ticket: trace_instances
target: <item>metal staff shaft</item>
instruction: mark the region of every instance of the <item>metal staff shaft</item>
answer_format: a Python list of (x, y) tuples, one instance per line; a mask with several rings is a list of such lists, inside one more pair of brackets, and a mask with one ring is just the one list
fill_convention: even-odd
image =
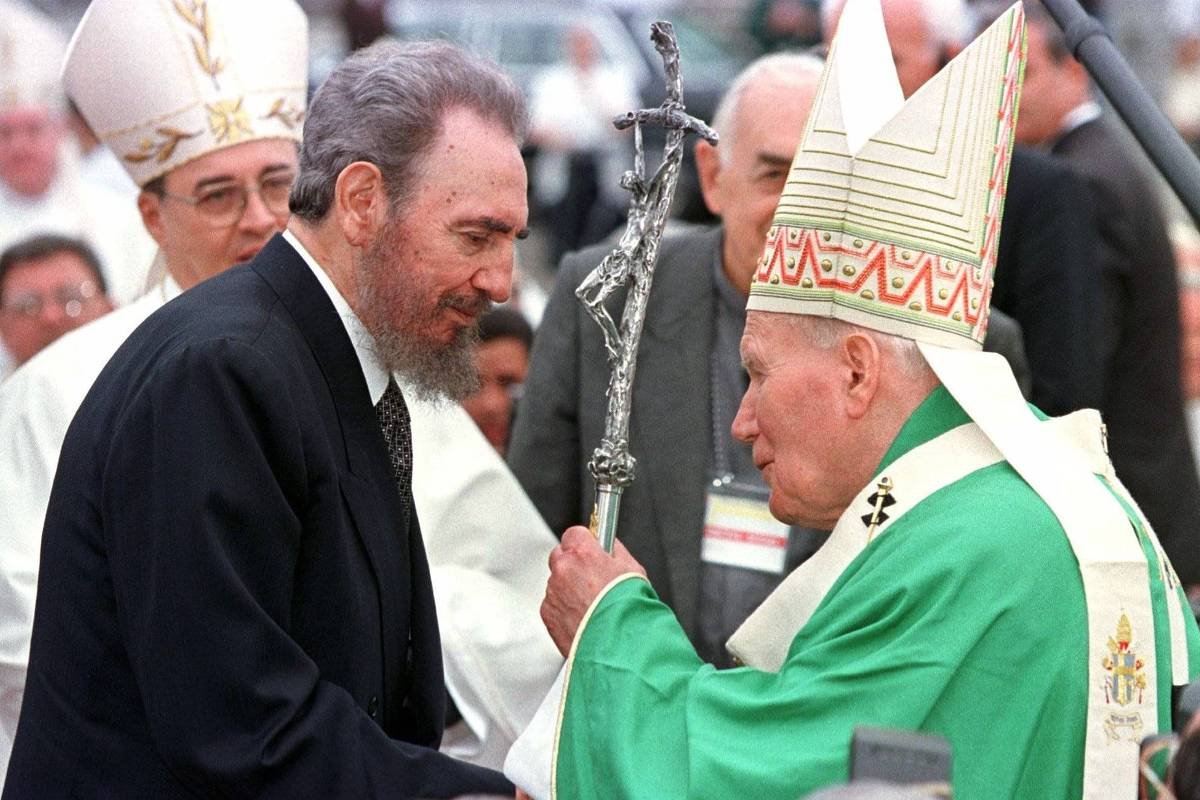
[(1069, 50), (1086, 69), (1184, 205), (1196, 224), (1200, 226), (1200, 164), (1193, 153), (1139, 81), (1098, 20), (1089, 15), (1076, 0), (1042, 0), (1044, 6), (1062, 30)]
[[(617, 129), (634, 128), (635, 142), (634, 169), (622, 175), (621, 186), (632, 193), (626, 226), (618, 244), (580, 285), (575, 293), (602, 332), (611, 373), (607, 392), (608, 404), (604, 434), (588, 465), (596, 484), (596, 502), (590, 527), (606, 551), (611, 553), (615, 539), (621, 494), (634, 479), (635, 461), (627, 447), (634, 370), (660, 241), (678, 177), (686, 133), (695, 131), (716, 145), (717, 135), (701, 121), (684, 114), (678, 47), (670, 23), (660, 21), (651, 25), (651, 37), (664, 62), (667, 98), (659, 108), (630, 112), (613, 121)], [(668, 131), (663, 158), (653, 177), (647, 182), (641, 128), (642, 124), (662, 124)], [(604, 304), (609, 296), (625, 286), (628, 290), (619, 329)]]

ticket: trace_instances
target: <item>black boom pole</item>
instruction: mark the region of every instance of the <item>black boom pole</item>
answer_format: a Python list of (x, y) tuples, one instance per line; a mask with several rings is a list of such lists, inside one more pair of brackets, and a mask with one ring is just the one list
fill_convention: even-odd
[(1200, 227), (1200, 162), (1144, 88), (1115, 46), (1099, 21), (1087, 13), (1076, 0), (1040, 0), (1063, 31), (1068, 48), (1084, 66), (1189, 212), (1194, 222)]

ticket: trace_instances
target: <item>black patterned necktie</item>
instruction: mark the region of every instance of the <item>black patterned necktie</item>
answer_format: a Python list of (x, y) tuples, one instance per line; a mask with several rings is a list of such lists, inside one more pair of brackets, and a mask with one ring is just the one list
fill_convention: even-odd
[(413, 461), (410, 416), (401, 392), (395, 381), (391, 378), (383, 395), (375, 408), (385, 443), (392, 472), (402, 498), (407, 498), (411, 492), (412, 470)]

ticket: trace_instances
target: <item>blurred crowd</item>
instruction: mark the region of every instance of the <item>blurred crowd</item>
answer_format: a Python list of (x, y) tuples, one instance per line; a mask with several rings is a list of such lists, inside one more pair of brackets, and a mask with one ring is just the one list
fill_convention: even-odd
[[(491, 56), (518, 77), (530, 108), (530, 133), (523, 150), (530, 180), (531, 233), (518, 247), (513, 298), (481, 317), (477, 358), (482, 387), (462, 404), (554, 533), (586, 517), (592, 499), (585, 463), (602, 430), (606, 365), (598, 348), (590, 348), (572, 288), (606, 254), (624, 223), (629, 194), (617, 183), (634, 158), (633, 134), (612, 127), (613, 116), (661, 102), (661, 65), (646, 40), (645, 19), (679, 20), (685, 102), (721, 134), (717, 149), (702, 143), (689, 151), (662, 249), (669, 267), (655, 290), (669, 297), (648, 320), (635, 418), (642, 486), (626, 501), (645, 524), (631, 522), (622, 535), (705, 659), (728, 666), (721, 644), (788, 572), (821, 546), (825, 532), (784, 528), (786, 555), (769, 568), (702, 558), (697, 533), (704, 527), (704, 486), (712, 479), (761, 485), (747, 450), (728, 434), (746, 379), (737, 355), (746, 293), (807, 112), (827, 42), (841, 6), (837, 0), (618, 2), (590, 5), (529, 3), (526, 29), (487, 0), (310, 0), (309, 92), (347, 52), (382, 37), (450, 36)], [(1193, 599), (1200, 598), (1200, 235), (1061, 41), (1052, 20), (1030, 11), (1029, 57), (994, 293), (997, 315), (987, 347), (1008, 357), (1030, 401), (1052, 416), (1094, 406), (1103, 413), (1116, 469), (1154, 526)], [(85, 0), (0, 0), (0, 382), (62, 336), (136, 300), (165, 279), (164, 251), (217, 253), (191, 283), (248, 258), (284, 223), (292, 169), (255, 176), (256, 186), (176, 195), (151, 181), (137, 186), (68, 98), (59, 79), (68, 36), (88, 6)], [(1146, 87), (1190, 145), (1200, 154), (1200, 0), (1098, 0), (1083, 4), (1102, 20)], [(911, 96), (1001, 9), (986, 0), (884, 0), (884, 10), (903, 90)], [(208, 215), (200, 234), (164, 227), (160, 211), (172, 197)], [(173, 132), (159, 128), (165, 139), (144, 142), (144, 159), (169, 159)], [(661, 152), (662, 135), (648, 129), (640, 145), (653, 165)], [(669, 504), (652, 495), (655, 483), (670, 488)], [(667, 340), (688, 344), (683, 350), (655, 347)], [(677, 560), (667, 545), (695, 552)]]

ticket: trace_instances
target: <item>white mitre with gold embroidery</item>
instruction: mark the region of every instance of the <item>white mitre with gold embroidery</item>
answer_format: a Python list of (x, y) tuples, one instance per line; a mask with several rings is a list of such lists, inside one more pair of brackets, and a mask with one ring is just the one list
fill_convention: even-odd
[(62, 72), (66, 90), (100, 140), (112, 150), (139, 187), (183, 164), (216, 150), (247, 141), (278, 138), (299, 141), (307, 97), (307, 16), (293, 0), (93, 0), (72, 38)]
[(63, 96), (59, 73), (62, 56), (66, 47), (66, 37), (43, 15), (14, 2), (0, 1), (0, 109), (32, 106), (57, 108), (63, 104)]
[[(747, 310), (829, 317), (915, 341), (930, 368), (973, 421), (915, 449), (877, 474), (845, 512), (821, 550), (789, 576), (729, 641), (729, 650), (750, 666), (776, 670), (793, 638), (841, 570), (880, 533), (860, 515), (873, 491), (890, 491), (892, 522), (908, 507), (976, 467), (1005, 460), (1049, 506), (1066, 533), (1080, 569), (1088, 617), (1088, 709), (1083, 771), (1084, 799), (1136, 796), (1139, 739), (1170, 726), (1158, 718), (1160, 673), (1177, 685), (1188, 683), (1187, 608), (1178, 580), (1152, 530), (1112, 471), (1096, 411), (1084, 411), (1044, 424), (1027, 407), (1002, 356), (980, 351), (985, 331), (1024, 59), (1024, 14), (1018, 3), (906, 102), (900, 90), (878, 0), (848, 0), (814, 104), (751, 287)], [(1146, 547), (1154, 552), (1169, 631), (1156, 630)], [(1157, 659), (1161, 634), (1169, 644), (1169, 664)], [(1133, 527), (1122, 503), (1134, 510), (1146, 540)]]

